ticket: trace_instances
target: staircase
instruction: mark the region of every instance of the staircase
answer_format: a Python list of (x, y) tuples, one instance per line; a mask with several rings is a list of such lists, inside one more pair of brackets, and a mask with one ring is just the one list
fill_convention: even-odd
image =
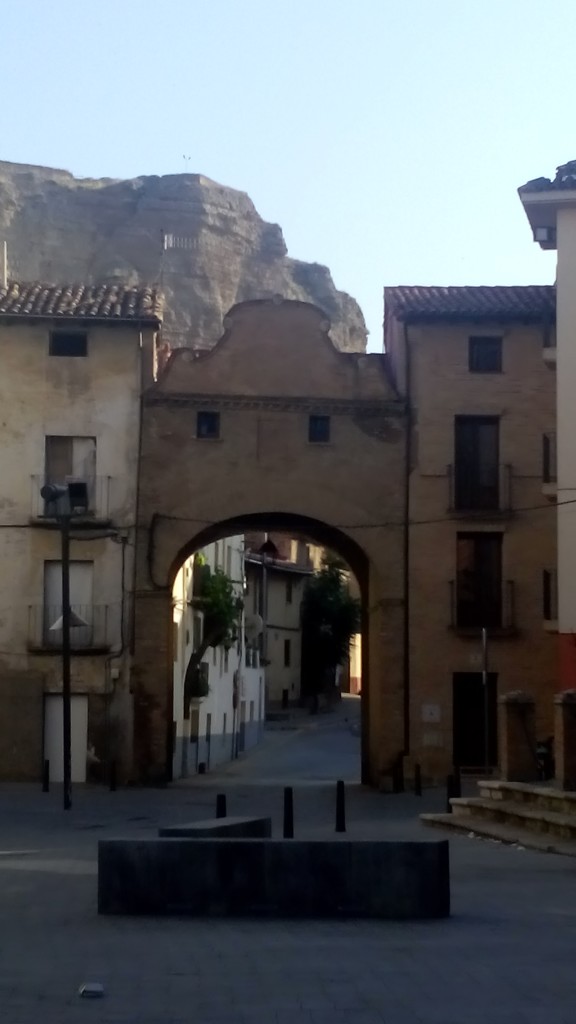
[(544, 785), (535, 785), (489, 779), (477, 782), (478, 796), (450, 799), (451, 813), (421, 815), (421, 820), (427, 824), (444, 827), (473, 836), (576, 857), (576, 792), (561, 791)]

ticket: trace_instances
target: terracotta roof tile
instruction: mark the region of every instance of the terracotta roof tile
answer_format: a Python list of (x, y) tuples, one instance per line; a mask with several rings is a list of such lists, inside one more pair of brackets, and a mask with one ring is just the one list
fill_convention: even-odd
[(162, 298), (155, 289), (148, 287), (131, 287), (115, 284), (92, 285), (84, 284), (49, 285), (36, 282), (26, 283), (11, 281), (6, 287), (0, 286), (0, 316), (89, 319), (98, 320), (141, 320), (160, 321), (162, 314)]
[(540, 322), (545, 319), (552, 322), (555, 318), (555, 286), (455, 286), (447, 287), (431, 286), (427, 287), (409, 286), (388, 287), (384, 289), (385, 313), (399, 320), (412, 322), (469, 321), (505, 321)]
[(519, 194), (527, 193), (568, 190), (572, 191), (576, 190), (576, 159), (563, 165), (558, 166), (556, 170), (556, 175), (554, 179), (543, 177), (531, 180), (518, 188)]

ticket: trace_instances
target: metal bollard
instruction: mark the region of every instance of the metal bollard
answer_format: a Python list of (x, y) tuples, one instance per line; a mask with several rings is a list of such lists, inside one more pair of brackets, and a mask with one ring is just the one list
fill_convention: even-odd
[(420, 764), (415, 764), (414, 769), (414, 794), (419, 797), (422, 796), (422, 783), (421, 768)]
[(109, 789), (111, 792), (115, 792), (117, 788), (117, 777), (116, 762), (113, 760), (110, 764), (109, 775)]
[(216, 795), (216, 818), (225, 818), (227, 815), (227, 807), (226, 794), (220, 793)]
[(49, 768), (49, 760), (44, 760), (43, 764), (42, 785), (42, 792), (46, 793), (49, 792), (50, 775)]
[(453, 775), (448, 775), (446, 781), (446, 813), (452, 813), (452, 807), (450, 801), (455, 795), (455, 781)]
[(283, 825), (283, 837), (289, 839), (294, 838), (294, 820), (293, 797), (293, 787), (284, 787), (284, 802)]
[(339, 780), (336, 784), (336, 814), (335, 831), (338, 833), (342, 833), (346, 832), (345, 810), (345, 790), (343, 781)]

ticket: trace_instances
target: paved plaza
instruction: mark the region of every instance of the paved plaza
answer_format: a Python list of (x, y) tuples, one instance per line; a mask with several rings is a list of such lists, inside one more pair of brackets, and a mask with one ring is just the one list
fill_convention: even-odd
[[(334, 788), (329, 779), (347, 777), (348, 836), (435, 839), (444, 835), (419, 824), (418, 811), (443, 809), (444, 793), (381, 795), (363, 789), (353, 781), (358, 763), (358, 732), (342, 712), (292, 730), (269, 732), (259, 752), (219, 773), (158, 790), (75, 789), (72, 811), (62, 812), (60, 791), (42, 794), (39, 787), (0, 785), (0, 1007), (5, 1024), (297, 1024), (573, 1024), (576, 1012), (576, 861), (463, 837), (451, 837), (453, 915), (449, 920), (422, 923), (100, 918), (96, 912), (96, 856), (98, 839), (113, 836), (154, 836), (158, 825), (213, 816), (216, 792), (227, 792), (229, 813), (272, 813), (276, 836), (281, 832), (283, 783), (294, 782), (296, 836), (331, 835), (333, 830)], [(76, 994), (82, 982), (102, 982), (105, 998), (85, 1001)]]

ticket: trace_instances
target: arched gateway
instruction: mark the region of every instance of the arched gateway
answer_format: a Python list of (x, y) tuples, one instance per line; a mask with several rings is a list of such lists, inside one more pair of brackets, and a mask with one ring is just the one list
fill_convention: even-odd
[(379, 785), (399, 754), (407, 753), (408, 695), (404, 684), (407, 634), (405, 619), (406, 538), (405, 511), (406, 478), (405, 407), (387, 373), (385, 356), (343, 353), (333, 347), (324, 313), (310, 304), (290, 301), (252, 301), (235, 306), (225, 320), (225, 335), (210, 352), (175, 351), (157, 382), (144, 391), (135, 597), (134, 706), (134, 776), (142, 781), (166, 779), (171, 761), (172, 710), (171, 593), (175, 572), (189, 553), (214, 539), (260, 526), (303, 533), (341, 553), (359, 579), (363, 602), (363, 781)]

